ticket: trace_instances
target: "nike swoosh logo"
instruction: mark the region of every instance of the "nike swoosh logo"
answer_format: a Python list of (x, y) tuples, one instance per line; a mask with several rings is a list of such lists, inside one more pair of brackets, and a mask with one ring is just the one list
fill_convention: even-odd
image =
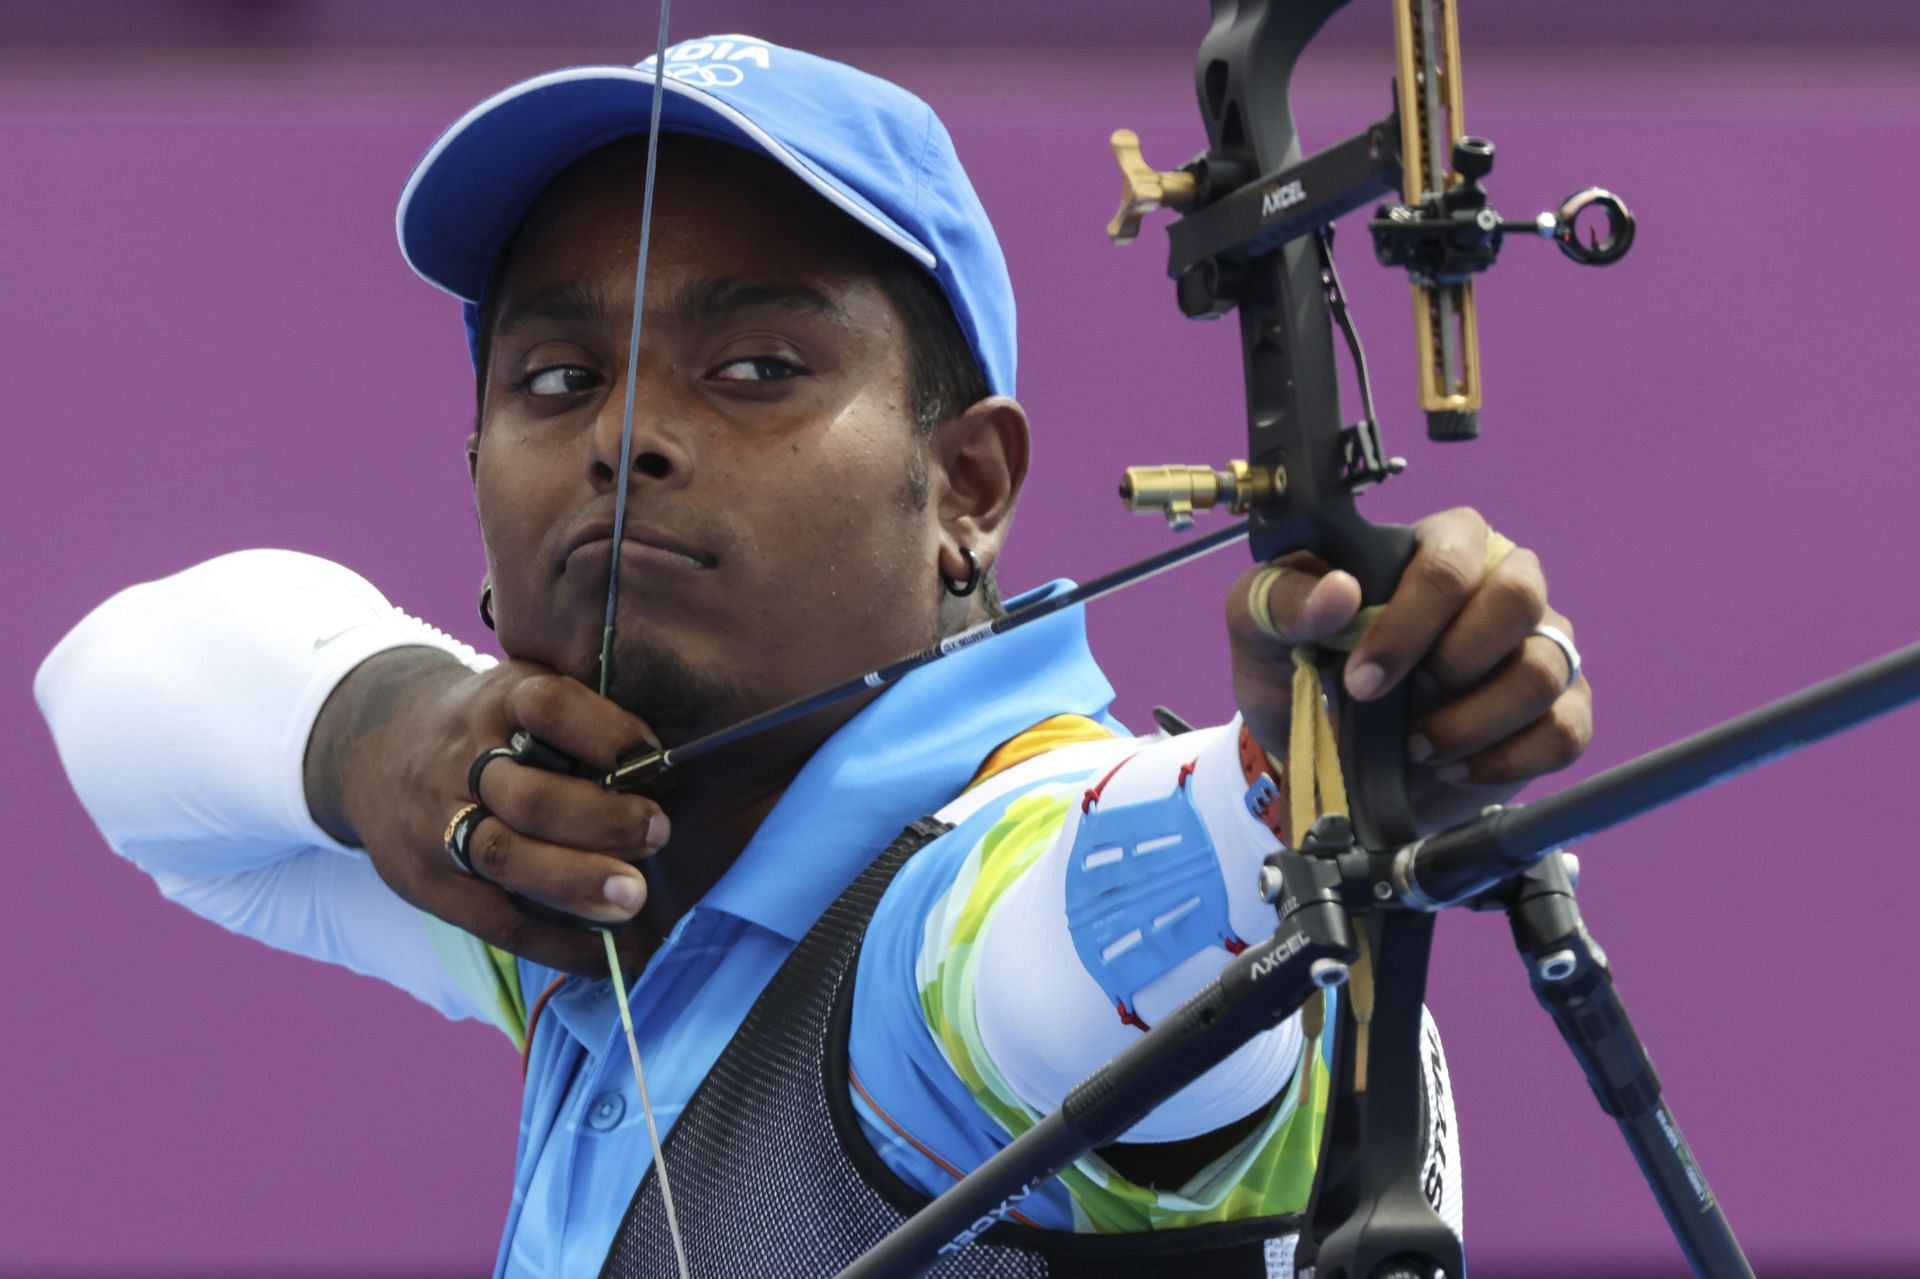
[(363, 622), (355, 624), (326, 637), (316, 639), (313, 643), (313, 649), (318, 650), (323, 648), (345, 635), (362, 627), (367, 624)]

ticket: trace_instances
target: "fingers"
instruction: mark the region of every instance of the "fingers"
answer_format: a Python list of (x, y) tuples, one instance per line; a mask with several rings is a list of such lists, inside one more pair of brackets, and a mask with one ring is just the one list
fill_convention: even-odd
[(575, 849), (605, 852), (638, 859), (658, 851), (670, 836), (670, 821), (655, 801), (638, 795), (609, 791), (586, 779), (544, 771), (507, 759), (497, 759), (481, 772), (478, 800), (514, 831), (538, 840)]
[(1277, 565), (1261, 565), (1241, 576), (1228, 591), (1227, 619), (1232, 651), (1235, 702), (1257, 740), (1284, 750), (1290, 713), (1292, 664), (1287, 655), (1293, 644), (1322, 640), (1343, 630), (1359, 612), (1361, 594), (1357, 580), (1345, 572), (1327, 573), (1324, 563), (1307, 553), (1284, 557)]
[(1345, 572), (1327, 572), (1325, 565), (1312, 555), (1296, 554), (1249, 571), (1228, 592), (1228, 625), (1234, 639), (1257, 649), (1276, 653), (1294, 644), (1324, 640), (1348, 626), (1358, 612), (1362, 598), (1357, 580)]
[(549, 746), (602, 770), (610, 770), (621, 756), (643, 746), (658, 746), (658, 738), (644, 721), (574, 680), (555, 674), (539, 674), (518, 681), (507, 691), (504, 708), (509, 719)]
[[(1391, 598), (1369, 618), (1342, 672), (1347, 690), (1360, 701), (1378, 698), (1412, 676), (1417, 683), (1407, 755), (1420, 766), (1409, 778), (1410, 792), (1420, 791), (1423, 830), (1463, 820), (1495, 790), (1509, 795), (1527, 780), (1568, 766), (1582, 755), (1592, 736), (1592, 689), (1574, 674), (1562, 645), (1533, 632), (1545, 622), (1571, 633), (1571, 623), (1548, 606), (1546, 581), (1538, 557), (1494, 533), (1477, 513), (1463, 508), (1431, 517), (1415, 526), (1415, 552)], [(1292, 673), (1285, 651), (1299, 642), (1328, 643), (1362, 613), (1358, 583), (1303, 553), (1253, 571), (1230, 589), (1227, 612), (1234, 650), (1234, 700), (1257, 739), (1266, 744), (1286, 739)]]
[[(585, 779), (531, 767), (510, 759), (497, 759), (480, 771), (478, 799), (491, 814), (473, 830), (468, 856), (477, 874), (506, 892), (599, 925), (633, 919), (646, 901), (647, 883), (631, 863), (655, 854), (670, 838), (671, 824), (656, 802), (644, 796), (608, 791)], [(528, 730), (545, 743), (603, 770), (623, 753), (655, 740), (646, 723), (568, 677), (538, 672), (510, 685), (501, 704), (509, 723)]]
[[(357, 833), (381, 877), (406, 901), (496, 946), (566, 971), (604, 971), (602, 939), (576, 923), (543, 917), (542, 906), (583, 921), (614, 927), (623, 954), (635, 953), (648, 926), (635, 921), (649, 892), (634, 864), (663, 846), (671, 829), (653, 801), (639, 796), (608, 793), (587, 780), (526, 767), (511, 758), (495, 758), (478, 772), (478, 795), (468, 795), (475, 758), (504, 745), (517, 727), (596, 767), (609, 768), (621, 753), (654, 740), (647, 724), (579, 684), (535, 663), (512, 660), (481, 673), (435, 678), (420, 696), (394, 700), (394, 717), (357, 738), (350, 789)], [(466, 849), (477, 876), (464, 875), (442, 847), (448, 818), (476, 798), (489, 812), (470, 831)]]
[(1541, 717), (1515, 735), (1437, 770), (1440, 780), (1459, 785), (1484, 786), (1523, 782), (1568, 766), (1583, 753), (1592, 736), (1591, 695), (1583, 677)]
[(1434, 516), (1415, 524), (1416, 551), (1392, 596), (1347, 660), (1344, 678), (1348, 692), (1358, 700), (1373, 700), (1398, 684), (1425, 658), (1441, 635), (1462, 612), (1485, 578), (1489, 527), (1476, 512), (1462, 508)]
[(495, 886), (596, 924), (618, 924), (633, 918), (645, 902), (648, 888), (642, 875), (625, 861), (611, 855), (548, 843), (520, 832), (499, 817), (490, 815), (474, 828), (467, 852), (475, 872)]
[[(534, 917), (497, 885), (478, 879), (456, 876), (451, 883), (436, 887), (436, 913), (459, 919), (461, 927), (487, 944), (555, 969), (582, 974), (605, 976), (606, 968), (604, 945), (596, 931)], [(624, 956), (634, 948), (630, 937), (618, 933), (616, 944)]]
[[(1456, 618), (1447, 626), (1421, 664), (1442, 689), (1464, 689), (1477, 683), (1524, 643), (1553, 646), (1549, 640), (1527, 641), (1534, 628), (1546, 618), (1547, 588), (1537, 555), (1523, 548), (1515, 548), (1487, 572)], [(1568, 672), (1564, 660), (1543, 667), (1543, 680), (1557, 667), (1560, 677), (1554, 689), (1565, 685)]]
[[(1438, 780), (1457, 785), (1487, 786), (1522, 782), (1566, 767), (1579, 758), (1592, 739), (1592, 690), (1583, 675), (1559, 693), (1541, 693), (1545, 678), (1565, 680), (1567, 663), (1555, 644), (1535, 637), (1476, 692), (1435, 712), (1417, 728), (1409, 753), (1417, 755), (1430, 743), (1429, 761)], [(1551, 656), (1537, 651), (1541, 644), (1552, 650)]]

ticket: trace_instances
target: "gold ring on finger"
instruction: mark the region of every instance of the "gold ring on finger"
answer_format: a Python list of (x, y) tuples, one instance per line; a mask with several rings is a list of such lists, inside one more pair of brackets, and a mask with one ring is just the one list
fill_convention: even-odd
[(443, 832), (443, 848), (463, 873), (478, 878), (485, 878), (472, 866), (470, 848), (473, 832), (480, 822), (493, 815), (487, 808), (476, 802), (471, 802), (456, 810)]

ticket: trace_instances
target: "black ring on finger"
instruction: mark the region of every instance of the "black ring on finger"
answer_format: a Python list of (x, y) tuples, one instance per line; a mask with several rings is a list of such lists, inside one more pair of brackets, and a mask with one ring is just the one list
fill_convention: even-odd
[(467, 790), (470, 797), (476, 804), (484, 802), (480, 793), (481, 777), (487, 766), (496, 759), (517, 759), (516, 753), (511, 747), (499, 746), (484, 751), (471, 763), (467, 775)]
[(456, 810), (446, 827), (443, 836), (443, 848), (463, 873), (478, 878), (485, 878), (472, 866), (470, 848), (471, 840), (475, 829), (479, 823), (494, 815), (480, 803), (469, 803)]

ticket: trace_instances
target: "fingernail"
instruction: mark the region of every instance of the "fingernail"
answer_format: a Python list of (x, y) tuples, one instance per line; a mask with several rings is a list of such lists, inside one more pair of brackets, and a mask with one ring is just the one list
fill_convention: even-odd
[(630, 913), (637, 910), (643, 902), (645, 894), (644, 881), (636, 875), (616, 874), (608, 878), (602, 890), (607, 901)]
[(669, 821), (664, 814), (656, 813), (650, 818), (645, 835), (646, 842), (650, 847), (657, 848), (664, 846), (670, 836), (671, 829)]
[(1419, 763), (1431, 758), (1433, 754), (1433, 747), (1429, 739), (1419, 733), (1409, 737), (1408, 748), (1408, 757), (1412, 762)]
[(1302, 602), (1301, 607), (1303, 618), (1311, 617), (1326, 594), (1327, 581), (1324, 577), (1316, 582)]
[(1349, 693), (1356, 698), (1363, 700), (1371, 697), (1379, 691), (1385, 680), (1385, 673), (1382, 667), (1375, 663), (1365, 663), (1349, 671), (1346, 682)]
[(1435, 771), (1435, 776), (1442, 782), (1453, 784), (1457, 784), (1467, 780), (1469, 769), (1465, 762), (1456, 762), (1442, 767)]

